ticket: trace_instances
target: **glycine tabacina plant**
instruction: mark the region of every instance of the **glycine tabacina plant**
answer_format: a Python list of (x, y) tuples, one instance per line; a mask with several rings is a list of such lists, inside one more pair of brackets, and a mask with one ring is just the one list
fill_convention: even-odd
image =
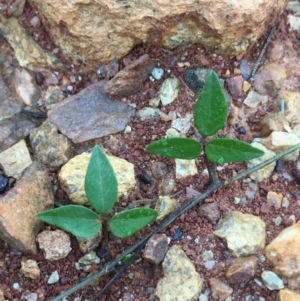
[(93, 148), (86, 172), (84, 186), (86, 195), (89, 202), (96, 212), (84, 206), (76, 205), (68, 205), (45, 211), (38, 214), (37, 218), (49, 224), (53, 225), (71, 233), (78, 238), (89, 238), (95, 236), (102, 230), (107, 230), (104, 226), (108, 224), (109, 229), (113, 235), (119, 238), (125, 238), (133, 235), (151, 222), (156, 218), (157, 214), (156, 210), (149, 208), (136, 208), (120, 212), (115, 214), (110, 218), (110, 214), (118, 197), (118, 185), (115, 173), (107, 157), (98, 145)]
[(194, 159), (198, 157), (203, 149), (204, 153), (204, 161), (208, 169), (211, 184), (218, 182), (215, 170), (215, 165), (231, 162), (242, 162), (262, 156), (264, 152), (242, 141), (224, 138), (216, 138), (208, 139), (208, 137), (216, 134), (225, 125), (228, 113), (228, 107), (225, 95), (219, 79), (217, 75), (214, 71), (209, 71), (204, 88), (200, 94), (194, 107), (193, 113), (195, 127), (199, 132), (201, 136), (199, 141), (189, 138), (174, 137), (159, 140), (152, 143), (147, 146), (147, 150), (151, 153), (160, 155), (167, 158), (190, 159)]

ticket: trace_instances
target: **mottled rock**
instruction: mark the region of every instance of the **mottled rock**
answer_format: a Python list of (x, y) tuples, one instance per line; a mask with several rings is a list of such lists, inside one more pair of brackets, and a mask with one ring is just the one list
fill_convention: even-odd
[(90, 251), (89, 253), (81, 257), (81, 258), (77, 261), (81, 264), (86, 266), (94, 264), (99, 264), (100, 262), (100, 258), (96, 255), (95, 251)]
[(233, 124), (238, 121), (239, 112), (239, 108), (235, 106), (231, 103), (230, 104), (228, 109), (229, 113), (227, 117), (227, 120), (228, 124), (232, 125)]
[(69, 97), (60, 102), (49, 112), (49, 121), (56, 125), (60, 131), (75, 143), (80, 143), (92, 139), (98, 138), (124, 130), (131, 117), (134, 113), (134, 109), (130, 106), (115, 100), (111, 100), (105, 92), (103, 91), (104, 81), (100, 81), (86, 88), (75, 95)]
[(143, 254), (143, 258), (153, 264), (156, 265), (160, 264), (165, 256), (166, 253), (168, 248), (168, 237), (164, 234), (154, 234), (149, 240), (146, 245)]
[(198, 215), (207, 218), (212, 224), (216, 224), (221, 216), (221, 213), (218, 205), (217, 202), (213, 202), (213, 203), (204, 204), (199, 207), (198, 211)]
[(180, 133), (175, 129), (171, 128), (167, 130), (165, 136), (165, 138), (180, 137)]
[(71, 248), (71, 243), (69, 235), (63, 231), (59, 230), (52, 231), (46, 230), (40, 233), (39, 233), (36, 239), (39, 244), (40, 249), (43, 251), (44, 256), (46, 260), (53, 261), (61, 259), (66, 257), (72, 249)]
[(278, 92), (282, 87), (287, 77), (285, 67), (281, 65), (274, 63), (268, 63), (262, 67), (259, 72), (255, 75), (254, 82), (254, 88), (259, 94), (263, 95), (276, 96)]
[(203, 280), (198, 273), (197, 273), (193, 264), (182, 250), (180, 246), (174, 244), (169, 250), (166, 255), (162, 265), (163, 265), (164, 277), (160, 279), (155, 290), (155, 294), (161, 301), (165, 300), (182, 301), (191, 301), (197, 299), (202, 289), (203, 284)]
[(176, 159), (175, 159), (175, 165), (176, 163), (175, 171), (177, 180), (178, 179), (184, 178), (190, 176), (192, 176), (198, 173), (197, 168), (195, 162), (195, 160)]
[(284, 288), (284, 286), (283, 282), (274, 272), (270, 271), (263, 271), (262, 275), (261, 276), (264, 283), (266, 287), (270, 290), (279, 290)]
[(267, 196), (266, 200), (268, 204), (276, 209), (277, 209), (281, 208), (281, 204), (283, 197), (284, 196), (280, 193), (277, 193), (273, 191), (269, 191), (267, 194)]
[(159, 97), (163, 106), (167, 105), (171, 103), (178, 97), (179, 89), (179, 81), (175, 78), (167, 78), (162, 84), (160, 89), (158, 97)]
[(36, 261), (34, 260), (29, 259), (25, 261), (22, 261), (21, 263), (21, 267), (20, 272), (24, 277), (29, 278), (35, 280), (40, 278), (40, 270)]
[[(263, 162), (272, 157), (276, 155), (276, 153), (270, 150), (264, 146), (260, 143), (255, 142), (250, 144), (253, 145), (251, 146), (258, 148), (263, 151), (264, 151), (265, 154), (263, 156), (247, 161), (247, 168), (250, 168), (258, 164)], [(250, 174), (250, 178), (258, 182), (261, 182), (262, 180), (270, 177), (275, 167), (276, 163), (277, 162), (272, 162), (266, 166)]]
[(283, 57), (284, 53), (284, 43), (283, 45), (282, 41), (279, 40), (277, 41), (270, 41), (270, 43), (267, 49), (266, 53), (266, 57), (272, 61), (278, 61)]
[(203, 89), (208, 75), (211, 70), (210, 69), (202, 68), (189, 68), (191, 69), (186, 69), (184, 72), (184, 78), (185, 82), (188, 86), (190, 88), (194, 91), (196, 95), (199, 95), (200, 93)]
[(175, 129), (182, 134), (186, 134), (189, 130), (192, 124), (192, 120), (193, 116), (192, 114), (187, 114), (186, 117), (180, 118), (178, 118), (172, 121), (171, 126), (171, 127)]
[[(277, 154), (290, 147), (299, 143), (300, 143), (300, 139), (295, 135), (292, 133), (288, 133), (284, 132), (274, 131), (268, 137), (263, 139), (262, 144), (266, 146), (268, 149), (273, 151)], [(289, 154), (282, 157), (282, 160), (288, 160), (293, 161), (297, 160), (299, 153), (299, 149)]]
[(0, 165), (2, 169), (6, 176), (11, 177), (15, 177), (13, 178), (18, 179), (22, 176), (21, 175), (25, 168), (27, 168), (32, 162), (30, 155), (25, 142), (26, 141), (22, 140), (21, 141), (4, 151), (0, 153)]
[(230, 264), (228, 268), (226, 273), (226, 277), (230, 283), (234, 284), (245, 283), (249, 281), (250, 279), (254, 277), (257, 267), (258, 261), (257, 257), (253, 256), (248, 257), (234, 258)]
[(266, 103), (268, 100), (268, 96), (264, 95), (261, 95), (257, 93), (252, 89), (251, 89), (248, 94), (244, 101), (244, 104), (250, 108), (256, 108), (259, 104), (260, 103)]
[[(90, 159), (91, 153), (83, 153), (80, 155), (76, 156), (63, 166), (59, 174), (59, 179), (61, 187), (68, 195), (73, 202), (77, 204), (84, 205), (89, 204), (84, 190), (84, 180), (88, 163)], [(135, 187), (135, 179), (134, 168), (133, 164), (126, 161), (127, 160), (122, 159), (112, 156), (107, 156), (115, 172), (118, 182), (118, 195), (119, 197)]]
[(15, 17), (19, 17), (22, 15), (24, 8), (25, 4), (25, 0), (5, 0), (7, 1), (3, 3), (7, 5), (1, 5), (0, 10), (0, 14), (2, 14), (6, 16), (6, 17), (10, 17), (14, 16)]
[(210, 278), (209, 281), (211, 289), (212, 295), (212, 297), (216, 300), (225, 300), (228, 296), (232, 294), (233, 290), (233, 289), (223, 282), (216, 278)]
[(158, 161), (155, 161), (151, 166), (152, 173), (154, 178), (159, 179), (168, 174), (168, 167), (166, 163)]
[(24, 114), (18, 114), (14, 116), (0, 121), (0, 152), (2, 152), (17, 142), (21, 140), (26, 137), (29, 133), (35, 126), (35, 124), (31, 121), (30, 121), (28, 117), (23, 115)]
[(98, 67), (97, 72), (98, 75), (100, 79), (106, 78), (104, 79), (108, 80), (113, 77), (118, 73), (119, 69), (119, 64), (117, 60), (113, 60), (106, 64), (102, 64), (102, 65)]
[(14, 72), (14, 77), (13, 81), (15, 90), (19, 98), (28, 106), (32, 106), (36, 105), (41, 96), (41, 92), (37, 84), (33, 75), (25, 69), (23, 68), (16, 68)]
[(114, 97), (117, 96), (129, 96), (133, 94), (138, 92), (141, 88), (143, 83), (149, 76), (151, 72), (155, 65), (155, 62), (150, 58), (148, 54), (144, 54), (144, 55), (125, 67), (124, 69), (119, 72), (109, 81), (105, 84), (104, 89), (105, 92)]
[(155, 97), (149, 100), (149, 106), (154, 107), (152, 108), (157, 108), (159, 106), (160, 102), (160, 98), (159, 97)]
[(230, 93), (235, 97), (241, 97), (241, 96), (243, 92), (243, 83), (244, 81), (242, 76), (235, 76), (226, 80), (227, 85)]
[(144, 107), (136, 112), (136, 116), (140, 118), (143, 121), (147, 119), (152, 119), (159, 116), (162, 120), (166, 121), (170, 121), (171, 119), (171, 117), (161, 111), (157, 108), (148, 107)]
[(175, 187), (176, 185), (176, 183), (174, 179), (169, 176), (170, 177), (166, 176), (168, 177), (163, 178), (162, 183), (162, 195), (167, 195), (171, 194), (171, 193)]
[(181, 46), (185, 47), (192, 44), (200, 43), (212, 51), (224, 52), (231, 56), (245, 52), (273, 23), (276, 18), (281, 14), (288, 0), (280, 0), (275, 6), (273, 1), (267, 0), (252, 2), (245, 0), (229, 3), (223, 0), (217, 0), (214, 5), (207, 1), (197, 2), (191, 0), (167, 1), (162, 2), (150, 1), (140, 5), (140, 1), (136, 0), (128, 2), (117, 2), (110, 0), (98, 2), (88, 2), (83, 7), (80, 1), (71, 2), (67, 0), (53, 2), (33, 0), (41, 18), (47, 20), (47, 29), (52, 37), (67, 56), (71, 57), (74, 64), (86, 63), (90, 68), (101, 62), (106, 62), (123, 57), (131, 51), (135, 46), (143, 43), (172, 49)]
[(278, 292), (277, 297), (278, 301), (299, 301), (300, 299), (300, 294), (299, 294), (288, 289), (283, 289)]
[(249, 65), (247, 60), (243, 59), (239, 62), (239, 66), (242, 77), (243, 75), (244, 80), (248, 80), (250, 78), (251, 74), (251, 69)]
[(156, 220), (157, 222), (161, 222), (164, 218), (173, 212), (176, 208), (177, 201), (167, 196), (160, 196), (156, 203), (155, 209), (156, 209), (158, 214)]
[(285, 104), (285, 115), (287, 120), (291, 123), (299, 124), (300, 122), (300, 93), (298, 92), (284, 92), (279, 95), (279, 99), (283, 99)]
[(34, 162), (24, 172), (21, 178), (16, 184), (4, 197), (0, 198), (0, 238), (19, 251), (26, 253), (35, 253), (36, 251), (35, 237), (42, 227), (43, 223), (36, 218), (36, 214), (42, 211), (52, 208), (54, 204), (54, 196), (53, 196), (51, 180), (45, 167), (42, 164)]
[(59, 167), (67, 162), (71, 158), (72, 154), (72, 148), (68, 138), (61, 134), (58, 134), (57, 129), (54, 125), (47, 121), (38, 128), (33, 129), (30, 134), (30, 143), (32, 148), (34, 152), (35, 157), (42, 162), (52, 167)]
[(6, 39), (14, 50), (14, 53), (18, 62), (21, 67), (27, 67), (30, 69), (34, 69), (35, 65), (40, 68), (42, 67), (63, 68), (63, 65), (59, 59), (54, 56), (51, 52), (44, 49), (39, 46), (30, 35), (28, 35), (26, 31), (18, 21), (16, 17), (6, 18), (0, 14), (0, 30)]
[(271, 243), (266, 246), (265, 250), (265, 254), (267, 259), (273, 267), (274, 272), (281, 276), (289, 278), (294, 277), (300, 277), (300, 223), (295, 223), (295, 224), (282, 230), (275, 239), (272, 240)]
[(289, 129), (289, 124), (285, 116), (282, 112), (271, 112), (264, 116), (260, 123), (261, 125), (261, 132), (262, 136), (266, 136), (270, 135), (273, 131), (284, 131)]
[(99, 233), (94, 236), (90, 238), (80, 238), (76, 237), (77, 241), (78, 241), (79, 247), (82, 253), (85, 254), (91, 251), (96, 249), (100, 243), (102, 238), (102, 232), (100, 231)]
[(27, 301), (37, 301), (38, 299), (38, 294), (36, 293), (31, 293), (25, 294), (23, 293), (21, 297), (21, 299), (25, 299)]
[(227, 243), (227, 246), (234, 256), (238, 257), (242, 256), (246, 256), (262, 250), (264, 248), (266, 235), (265, 230), (266, 227), (264, 222), (258, 217), (251, 215), (242, 213), (238, 211), (232, 211), (227, 214), (217, 225), (217, 230), (213, 233), (221, 238), (225, 239)]

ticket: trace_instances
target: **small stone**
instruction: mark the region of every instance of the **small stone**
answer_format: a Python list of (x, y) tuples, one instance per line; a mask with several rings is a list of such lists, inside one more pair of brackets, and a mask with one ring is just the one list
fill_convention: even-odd
[(37, 301), (38, 297), (37, 293), (30, 293), (24, 296), (25, 295), (21, 295), (24, 297), (20, 299), (24, 300), (23, 299), (23, 298), (27, 301)]
[(164, 178), (162, 182), (162, 195), (167, 195), (171, 194), (171, 193), (175, 187), (176, 185), (175, 180), (172, 178), (166, 177), (168, 178)]
[(86, 265), (99, 264), (100, 262), (100, 258), (96, 255), (95, 251), (90, 251), (90, 252), (79, 259), (78, 262), (83, 265), (84, 265), (88, 266)]
[(191, 69), (186, 69), (184, 72), (184, 80), (188, 86), (190, 88), (194, 91), (196, 95), (200, 94), (200, 93), (203, 89), (208, 75), (210, 71), (210, 69), (202, 68), (189, 68)]
[(283, 197), (281, 205), (283, 208), (288, 208), (289, 207), (289, 203), (290, 203), (288, 199), (285, 197)]
[(20, 290), (21, 289), (20, 284), (16, 282), (17, 283), (13, 283), (13, 289), (16, 290)]
[(276, 226), (279, 226), (281, 224), (282, 220), (283, 219), (279, 216), (278, 216), (272, 220), (274, 221), (274, 222)]
[(270, 271), (264, 271), (261, 276), (264, 283), (269, 290), (279, 290), (284, 288), (284, 286), (283, 282), (274, 272)]
[(275, 209), (279, 209), (281, 206), (281, 204), (283, 196), (281, 193), (277, 193), (272, 191), (269, 191), (267, 195), (267, 203), (269, 203), (269, 205), (275, 207)]
[(208, 251), (204, 251), (202, 255), (203, 260), (206, 261), (212, 260), (214, 257), (214, 255), (212, 251), (210, 250)]
[(244, 79), (244, 80), (248, 80), (250, 78), (251, 74), (251, 69), (248, 63), (245, 59), (242, 59), (239, 63), (239, 67), (242, 75)]
[(249, 91), (251, 87), (251, 85), (248, 81), (244, 81), (243, 84), (243, 92), (245, 93)]
[(281, 172), (283, 170), (284, 162), (280, 159), (276, 161), (275, 170), (277, 172)]
[(246, 131), (244, 127), (243, 126), (239, 126), (241, 127), (238, 127), (238, 133), (241, 135), (246, 135)]
[(268, 100), (268, 96), (264, 96), (259, 94), (252, 89), (251, 89), (248, 94), (244, 101), (244, 104), (250, 108), (255, 108), (261, 103), (266, 103)]
[(128, 124), (125, 128), (124, 133), (127, 134), (131, 133), (132, 131), (132, 129)]
[(151, 75), (157, 80), (160, 80), (162, 77), (164, 73), (164, 70), (161, 68), (156, 68), (156, 67), (151, 71)]
[(167, 196), (159, 196), (159, 198), (156, 204), (155, 209), (156, 209), (158, 214), (157, 215), (156, 221), (159, 222), (161, 222), (164, 218), (170, 214), (175, 210), (177, 202), (176, 200), (171, 198)]
[(235, 76), (226, 80), (227, 85), (230, 93), (235, 97), (241, 97), (241, 96), (243, 92), (243, 81), (244, 81), (242, 76)]
[(34, 16), (30, 21), (31, 26), (36, 27), (38, 27), (40, 24), (40, 20), (38, 16)]
[(288, 289), (283, 289), (278, 292), (277, 297), (278, 301), (299, 301), (300, 299), (300, 294), (299, 294)]
[(285, 131), (285, 129), (289, 124), (285, 116), (282, 112), (272, 112), (264, 116), (260, 123), (261, 127), (261, 133), (264, 137), (268, 136), (274, 131)]
[(176, 178), (179, 179), (184, 178), (190, 176), (196, 175), (198, 173), (197, 168), (195, 162), (195, 160), (176, 159), (175, 159), (176, 168), (175, 172), (176, 174)]
[(217, 300), (225, 300), (228, 296), (232, 294), (233, 290), (233, 289), (229, 287), (229, 286), (218, 279), (216, 278), (210, 278), (209, 280), (210, 288), (211, 286), (212, 297)]
[(97, 73), (100, 79), (102, 79), (104, 78), (108, 80), (117, 74), (119, 70), (119, 64), (117, 60), (113, 60), (106, 64), (102, 65), (97, 69)]
[(192, 124), (191, 120), (193, 116), (191, 115), (193, 114), (187, 114), (186, 117), (182, 118), (178, 118), (172, 121), (171, 126), (173, 128), (180, 132), (182, 134), (186, 134), (189, 130)]
[(50, 261), (58, 260), (66, 257), (72, 249), (71, 248), (71, 244), (69, 235), (64, 232), (60, 230), (51, 231), (47, 230), (46, 230), (42, 232), (37, 236), (37, 240), (39, 244), (40, 249), (42, 249), (44, 254), (45, 259), (49, 260)]
[(167, 251), (168, 247), (168, 237), (164, 234), (154, 234), (149, 240), (146, 245), (143, 254), (143, 258), (148, 261), (155, 265), (157, 265), (161, 263)]
[(250, 256), (248, 257), (234, 258), (230, 264), (226, 273), (226, 277), (230, 283), (235, 284), (248, 282), (250, 279), (254, 277), (257, 268), (258, 260), (255, 256)]
[(149, 106), (156, 108), (159, 106), (160, 101), (160, 97), (155, 97), (149, 100)]
[(4, 192), (9, 182), (9, 181), (8, 177), (4, 176), (5, 175), (0, 174), (0, 193)]
[(166, 163), (158, 161), (154, 161), (151, 167), (152, 173), (154, 178), (158, 179), (163, 177), (169, 172), (168, 167), (166, 164)]
[(78, 241), (80, 250), (85, 254), (94, 250), (98, 247), (101, 241), (102, 237), (102, 233), (100, 230), (100, 232), (93, 236), (94, 237), (86, 238), (80, 238), (76, 237), (77, 241)]
[(42, 85), (45, 79), (45, 77), (43, 73), (39, 72), (38, 71), (35, 75), (35, 78), (36, 82), (39, 86)]
[(282, 219), (282, 225), (286, 227), (290, 226), (294, 224), (294, 221), (290, 218), (285, 217), (283, 218)]
[(47, 282), (49, 284), (53, 284), (58, 282), (59, 280), (59, 275), (57, 271), (54, 271), (50, 276)]
[(168, 138), (176, 137), (180, 137), (180, 133), (175, 129), (171, 128), (167, 130), (166, 133), (165, 137)]
[(29, 260), (23, 261), (21, 262), (21, 266), (20, 273), (25, 276), (23, 277), (29, 278), (35, 280), (40, 278), (40, 270), (35, 260), (27, 259)]
[(159, 92), (159, 95), (162, 105), (166, 106), (167, 105), (171, 103), (178, 97), (179, 89), (179, 83), (177, 79), (175, 78), (169, 78), (165, 80), (162, 85)]
[(208, 301), (208, 299), (207, 295), (203, 294), (200, 294), (199, 297), (199, 301)]
[(145, 184), (151, 185), (152, 181), (151, 177), (150, 176), (147, 172), (143, 171), (142, 173), (138, 175), (139, 180)]
[(180, 239), (183, 235), (182, 231), (180, 229), (176, 228), (175, 230), (175, 234), (172, 236), (171, 241), (179, 241)]
[(230, 102), (229, 109), (228, 108), (229, 112), (227, 119), (228, 124), (233, 124), (237, 121), (239, 114), (239, 108), (235, 106), (231, 103)]
[(213, 202), (213, 203), (204, 204), (199, 207), (198, 211), (198, 215), (201, 216), (205, 217), (207, 219), (213, 224), (215, 225), (218, 221), (221, 216), (221, 213), (218, 205), (217, 202)]
[(213, 268), (215, 265), (216, 261), (214, 260), (208, 260), (210, 261), (206, 261), (204, 264), (205, 268), (209, 270)]

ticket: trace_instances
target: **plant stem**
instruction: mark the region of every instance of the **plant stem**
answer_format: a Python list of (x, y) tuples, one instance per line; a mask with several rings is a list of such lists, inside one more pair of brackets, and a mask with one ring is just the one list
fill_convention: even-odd
[(107, 263), (110, 259), (110, 251), (108, 241), (109, 232), (108, 221), (109, 218), (108, 215), (102, 215), (103, 220), (102, 224), (103, 234), (104, 232), (105, 246), (105, 250), (107, 250), (105, 258)]
[(216, 171), (216, 164), (209, 161), (206, 155), (205, 150), (206, 145), (207, 144), (203, 143), (203, 152), (204, 162), (207, 168), (209, 175), (209, 184), (212, 185), (219, 183), (219, 180)]
[(107, 264), (105, 268), (81, 282), (75, 285), (68, 290), (51, 300), (54, 301), (59, 301), (65, 298), (71, 294), (91, 283), (98, 278), (112, 271), (119, 262), (129, 254), (135, 252), (138, 248), (142, 249), (152, 235), (157, 233), (161, 231), (174, 222), (177, 218), (179, 216), (186, 212), (217, 190), (226, 186), (244, 177), (249, 175), (251, 173), (260, 169), (284, 156), (293, 152), (300, 148), (300, 143), (278, 154), (259, 164), (245, 171), (240, 173), (228, 180), (212, 185), (206, 192), (199, 196), (191, 199), (176, 210), (170, 215), (163, 220), (152, 232), (145, 236), (139, 241), (134, 245), (130, 247), (125, 251), (117, 258), (113, 261)]

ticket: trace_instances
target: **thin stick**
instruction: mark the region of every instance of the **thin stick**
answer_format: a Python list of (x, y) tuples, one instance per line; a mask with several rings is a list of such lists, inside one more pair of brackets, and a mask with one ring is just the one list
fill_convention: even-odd
[(120, 255), (120, 256), (110, 263), (108, 263), (104, 269), (89, 277), (80, 283), (76, 284), (71, 288), (53, 299), (51, 301), (59, 301), (96, 280), (98, 278), (112, 271), (119, 262), (129, 254), (135, 252), (137, 248), (142, 248), (153, 234), (155, 234), (163, 230), (175, 221), (177, 217), (183, 214), (202, 201), (214, 192), (254, 172), (279, 159), (284, 156), (293, 152), (300, 148), (300, 143), (278, 154), (259, 164), (245, 171), (238, 174), (230, 179), (225, 181), (221, 183), (218, 183), (210, 187), (206, 192), (201, 195), (191, 199), (186, 203), (176, 210), (169, 216), (164, 219), (152, 232), (145, 236), (139, 241), (134, 245), (130, 247)]

